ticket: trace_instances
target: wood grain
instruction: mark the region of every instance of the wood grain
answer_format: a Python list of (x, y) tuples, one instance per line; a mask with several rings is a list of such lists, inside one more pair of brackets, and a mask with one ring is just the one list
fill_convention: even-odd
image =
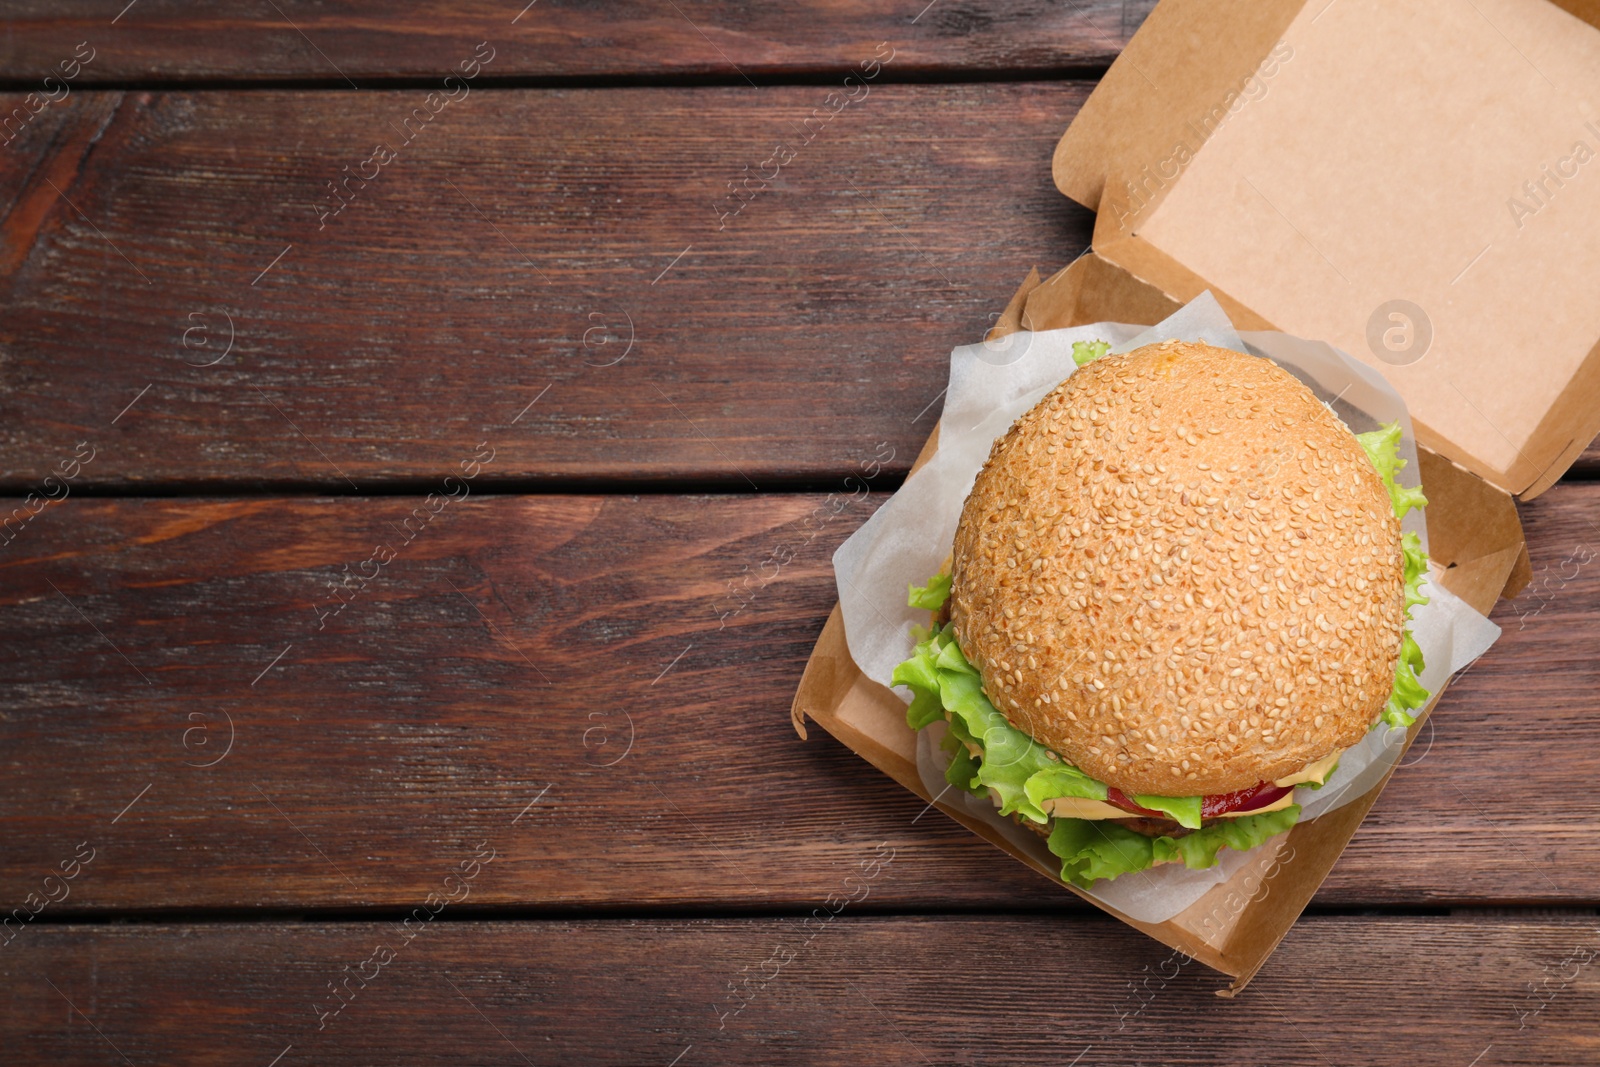
[[(128, 93), (119, 103), (81, 92), (59, 107), (115, 107), (89, 153), (42, 183), (64, 143), (41, 136), (18, 198), (50, 207), (7, 235), (15, 269), (0, 275), (6, 376), (0, 395), (0, 483), (24, 492), (81, 439), (102, 447), (82, 477), (110, 489), (324, 484), (340, 491), (435, 477), (492, 433), (500, 447), (490, 480), (697, 479), (749, 488), (837, 480), (874, 441), (890, 441), (902, 471), (936, 420), (951, 347), (980, 337), (1032, 264), (1059, 268), (1088, 243), (1090, 218), (1049, 186), (1049, 150), (1089, 89), (1084, 83), (879, 87), (823, 125), (806, 126), (825, 88), (474, 92), (435, 116), (336, 216), (327, 183), (364, 168), (379, 140), (395, 143), (423, 92)], [(781, 140), (795, 152), (776, 180), (733, 215), (726, 183), (759, 170)]]
[[(967, 1063), (1571, 1064), (1594, 1060), (1597, 807), (1584, 789), (1600, 734), (1592, 635), (1600, 625), (1600, 486), (1568, 480), (1525, 509), (1535, 581), (1495, 615), (1506, 635), (1455, 687), (1305, 916), (1240, 1001), (1216, 1000), (1224, 980), (1097, 913), (978, 842), (825, 736), (793, 737), (788, 701), (834, 595), (829, 554), (884, 498), (937, 419), (949, 347), (981, 336), (1031, 265), (1049, 274), (1087, 245), (1093, 219), (1053, 192), (1047, 159), (1079, 105), (1153, 1), (732, 4), (304, 3), (27, 0), (7, 5), (1, 44), (0, 303), (0, 521), (0, 908), (0, 1039), (6, 1063)], [(61, 101), (30, 114), (25, 100), (84, 41), (96, 50)], [(494, 51), (463, 100), (427, 97), (486, 40)], [(887, 50), (868, 94), (831, 114), (847, 73)], [(337, 197), (329, 185), (368, 165), (380, 141), (395, 155)], [(1574, 465), (1576, 479), (1600, 475), (1600, 447)], [(1362, 915), (1389, 906), (1458, 914)], [(778, 158), (778, 176), (734, 187)]]
[[(787, 721), (790, 697), (834, 594), (829, 555), (882, 498), (791, 496), (486, 497), (478, 493), (416, 518), (417, 498), (66, 500), (11, 528), (0, 570), (0, 899), (21, 899), (85, 840), (99, 856), (52, 915), (103, 909), (400, 906), (419, 900), (464, 850), (486, 839), (505, 857), (473, 901), (492, 906), (734, 909), (805, 906), (825, 897), (857, 860), (885, 842), (902, 856), (872, 907), (1076, 907), (1076, 901), (968, 835), (825, 736), (801, 743)], [(1596, 804), (1580, 789), (1600, 740), (1592, 635), (1600, 617), (1600, 571), (1593, 565), (1600, 486), (1562, 484), (1525, 510), (1535, 559), (1550, 563), (1520, 600), (1500, 607), (1504, 639), (1460, 681), (1320, 893), (1322, 905), (1595, 904)], [(376, 570), (377, 577), (335, 595), (328, 583)]]
[(843, 477), (867, 442), (889, 441), (901, 472), (937, 418), (950, 347), (981, 335), (1030, 265), (1058, 268), (1089, 242), (1090, 217), (1050, 188), (1048, 153), (1089, 87), (1068, 85), (880, 86), (833, 119), (735, 216), (726, 183), (760, 167), (826, 97), (819, 87), (473, 93), (442, 111), (339, 212), (326, 184), (364, 166), (377, 139), (391, 140), (424, 93), (78, 93), (38, 114), (3, 155), (10, 205), (0, 222), (5, 377), (0, 386), (0, 488), (26, 493), (83, 439), (99, 449), (83, 480), (111, 491), (324, 485), (341, 491), (420, 483), (495, 431), (502, 448), (488, 479), (524, 485), (658, 482), (797, 488)]
[(1034, 0), (950, 0), (837, 4), (814, 0), (782, 6), (698, 0), (659, 5), (632, 0), (601, 4), (474, 0), (376, 5), (369, 0), (282, 0), (266, 5), (226, 0), (200, 8), (159, 0), (139, 0), (114, 19), (125, 0), (110, 4), (89, 0), (26, 0), (8, 4), (0, 44), (0, 68), (16, 79), (44, 78), (84, 40), (96, 49), (95, 59), (78, 74), (79, 82), (313, 78), (341, 85), (393, 77), (441, 77), (486, 39), (497, 48), (492, 75), (545, 78), (693, 77), (789, 76), (848, 70), (886, 40), (899, 50), (895, 70), (924, 76), (970, 72), (1044, 70), (1104, 65), (1116, 56), (1155, 0), (1081, 0), (1066, 5)]
[(1592, 442), (1573, 464), (1569, 471), (1568, 477), (1583, 478), (1593, 478), (1600, 474), (1600, 442)]
[(1213, 996), (1223, 980), (1109, 919), (1089, 916), (858, 918), (846, 910), (829, 922), (778, 919), (628, 922), (449, 923), (447, 910), (404, 943), (398, 923), (58, 927), (30, 930), (0, 952), (8, 1001), (0, 1037), (29, 1064), (150, 1063), (300, 1065), (317, 1063), (616, 1064), (1075, 1064), (1082, 1067), (1151, 1063), (1309, 1067), (1354, 1063), (1415, 1067), (1592, 1062), (1597, 995), (1593, 960), (1600, 948), (1594, 917), (1306, 917), (1249, 988), (1231, 1002)]

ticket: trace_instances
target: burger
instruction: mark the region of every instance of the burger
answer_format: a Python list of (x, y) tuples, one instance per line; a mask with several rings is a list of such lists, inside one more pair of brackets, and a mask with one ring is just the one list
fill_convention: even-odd
[(1408, 626), (1427, 561), (1417, 536), (1401, 530), (1400, 518), (1425, 502), (1420, 490), (1397, 484), (1399, 424), (1357, 435), (1300, 381), (1268, 359), (1202, 344), (1168, 341), (1112, 356), (1103, 342), (1075, 346), (1078, 369), (997, 439), (963, 506), (950, 558), (928, 585), (910, 588), (910, 604), (935, 613), (892, 678), (914, 694), (906, 716), (912, 729), (946, 723), (947, 779), (1045, 837), (1066, 881), (1081, 887), (1167, 862), (1209, 868), (1222, 848), (1246, 850), (1289, 830), (1301, 815), (1294, 791), (1325, 784), (1343, 753), (1381, 723), (1408, 727), (1429, 695), (1418, 680), (1423, 658)]

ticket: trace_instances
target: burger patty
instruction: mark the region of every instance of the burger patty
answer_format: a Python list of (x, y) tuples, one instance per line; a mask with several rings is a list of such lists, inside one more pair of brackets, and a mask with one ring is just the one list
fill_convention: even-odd
[[(1141, 817), (1128, 819), (1109, 820), (1148, 837), (1163, 837), (1178, 838), (1193, 832), (1193, 830), (1182, 826), (1173, 820), (1156, 818)], [(1203, 825), (1217, 820), (1202, 820)]]
[[(1173, 820), (1156, 818), (1135, 817), (1127, 819), (1102, 820), (1120, 825), (1148, 837), (1167, 837), (1175, 839), (1190, 834), (1194, 830), (1182, 826)], [(1018, 825), (1030, 830), (1042, 837), (1049, 837), (1050, 826), (1037, 824), (1018, 813), (1013, 813), (1012, 818)], [(1202, 826), (1208, 826), (1220, 820), (1214, 819), (1202, 820)]]

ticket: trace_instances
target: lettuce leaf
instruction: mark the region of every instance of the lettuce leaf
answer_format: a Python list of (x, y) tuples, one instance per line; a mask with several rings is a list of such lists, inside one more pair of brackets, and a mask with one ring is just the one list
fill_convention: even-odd
[(1392, 726), (1410, 727), (1416, 720), (1415, 711), (1425, 705), (1431, 693), (1419, 682), (1418, 675), (1424, 666), (1422, 653), (1409, 628), (1404, 631), (1394, 687), (1382, 715), (1383, 721)]
[(1293, 827), (1300, 816), (1300, 805), (1292, 805), (1276, 811), (1219, 821), (1179, 838), (1165, 837), (1151, 838), (1113, 822), (1055, 818), (1047, 843), (1050, 851), (1062, 860), (1061, 878), (1071, 884), (1087, 889), (1098, 879), (1113, 879), (1123, 874), (1145, 870), (1157, 863), (1180, 861), (1192, 870), (1213, 867), (1218, 852), (1225, 847), (1240, 851), (1251, 849)]
[(1072, 353), (1075, 364), (1080, 367), (1099, 358), (1109, 352), (1111, 346), (1108, 342), (1101, 340), (1094, 341), (1078, 341), (1073, 343)]
[(1150, 795), (1133, 795), (1129, 798), (1140, 806), (1148, 809), (1162, 811), (1185, 828), (1196, 829), (1201, 827), (1202, 796), (1179, 797), (1170, 797)]
[(947, 571), (936, 575), (924, 586), (909, 585), (908, 605), (912, 607), (937, 612), (950, 596), (952, 577)]
[[(996, 797), (1002, 815), (1018, 814), (1042, 826), (1048, 819), (1043, 803), (1055, 797), (1093, 795), (1104, 800), (1105, 786), (1067, 766), (1022, 731), (1012, 726), (983, 693), (979, 673), (965, 658), (947, 627), (935, 629), (926, 640), (918, 643), (912, 657), (895, 668), (891, 682), (910, 686), (915, 696), (907, 714), (908, 725), (917, 730), (943, 715), (949, 719), (951, 731), (966, 745), (977, 745), (982, 757), (954, 761), (946, 779), (976, 794)], [(1060, 773), (1063, 769), (1074, 770), (1074, 775)]]
[(1396, 480), (1397, 471), (1407, 465), (1399, 456), (1398, 451), (1401, 438), (1400, 424), (1397, 420), (1375, 431), (1354, 435), (1370, 461), (1382, 478), (1388, 490), (1396, 517), (1403, 519), (1410, 510), (1424, 506), (1427, 501), (1421, 489), (1402, 486)]
[(980, 786), (973, 786), (978, 770), (978, 761), (962, 741), (969, 740), (962, 738), (953, 730), (946, 736), (946, 746), (952, 757), (945, 774), (946, 781), (980, 797), (987, 797), (987, 791)]
[(1030, 798), (1042, 807), (1045, 801), (1060, 798), (1077, 798), (1105, 802), (1108, 795), (1108, 786), (1067, 763), (1060, 763), (1034, 775), (1026, 782), (1024, 787)]
[[(1396, 472), (1406, 464), (1397, 455), (1401, 436), (1399, 422), (1393, 422), (1377, 430), (1355, 436), (1386, 485), (1396, 518), (1403, 518), (1411, 510), (1425, 505), (1427, 501), (1421, 489), (1401, 486), (1396, 482)], [(1391, 726), (1408, 727), (1416, 721), (1415, 711), (1425, 705), (1431, 693), (1419, 683), (1419, 676), (1424, 667), (1424, 658), (1408, 627), (1403, 632), (1401, 653), (1397, 663), (1395, 681), (1380, 720)], [(1402, 534), (1406, 619), (1411, 619), (1411, 608), (1429, 601), (1420, 592), (1421, 581), (1427, 570), (1427, 557), (1415, 532)]]
[(1402, 536), (1402, 545), (1404, 557), (1404, 575), (1406, 600), (1405, 607), (1407, 620), (1411, 618), (1410, 609), (1414, 606), (1428, 603), (1428, 598), (1420, 594), (1421, 580), (1427, 569), (1427, 555), (1421, 545), (1420, 538), (1415, 532), (1407, 531)]

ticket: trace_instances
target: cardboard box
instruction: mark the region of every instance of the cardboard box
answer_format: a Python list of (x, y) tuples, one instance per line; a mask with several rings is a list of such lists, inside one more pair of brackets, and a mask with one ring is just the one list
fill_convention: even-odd
[[(1531, 497), (1555, 482), (1600, 428), (1600, 305), (1587, 290), (1600, 269), (1600, 111), (1566, 87), (1592, 85), (1600, 68), (1600, 0), (1445, 0), (1429, 5), (1394, 5), (1375, 0), (1162, 0), (1096, 89), (1055, 152), (1054, 175), (1062, 192), (1098, 211), (1093, 250), (1046, 282), (1033, 272), (1005, 310), (993, 335), (1112, 321), (1153, 324), (1209, 288), (1242, 329), (1274, 329), (1332, 343), (1381, 372), (1407, 401), (1417, 434), (1434, 580), (1483, 613), (1527, 584), (1532, 572), (1511, 494)], [(1224, 995), (1242, 990), (1291, 927), (1381, 791), (1382, 783), (1361, 799), (1296, 827), (1243, 870), (1170, 921), (1129, 924), (1235, 979)], [(849, 655), (837, 607), (822, 632), (792, 706), (793, 723), (803, 738), (807, 716), (926, 801), (902, 699), (862, 675)], [(1063, 887), (1056, 873), (1008, 845), (991, 827), (942, 802), (941, 810)], [(917, 465), (938, 447), (935, 431)]]
[[(1163, 0), (1098, 86), (1054, 154), (1055, 183), (1070, 197), (1098, 211), (1093, 243), (1099, 257), (1184, 302), (1209, 287), (1241, 329), (1275, 329), (1332, 343), (1382, 372), (1407, 402), (1420, 442), (1503, 490), (1530, 498), (1555, 482), (1600, 429), (1600, 302), (1592, 298), (1600, 263), (1600, 100), (1583, 99), (1600, 77), (1600, 2), (1591, 0), (1440, 0), (1422, 5), (1369, 0)], [(1384, 346), (1384, 334), (1409, 327), (1415, 345)]]

